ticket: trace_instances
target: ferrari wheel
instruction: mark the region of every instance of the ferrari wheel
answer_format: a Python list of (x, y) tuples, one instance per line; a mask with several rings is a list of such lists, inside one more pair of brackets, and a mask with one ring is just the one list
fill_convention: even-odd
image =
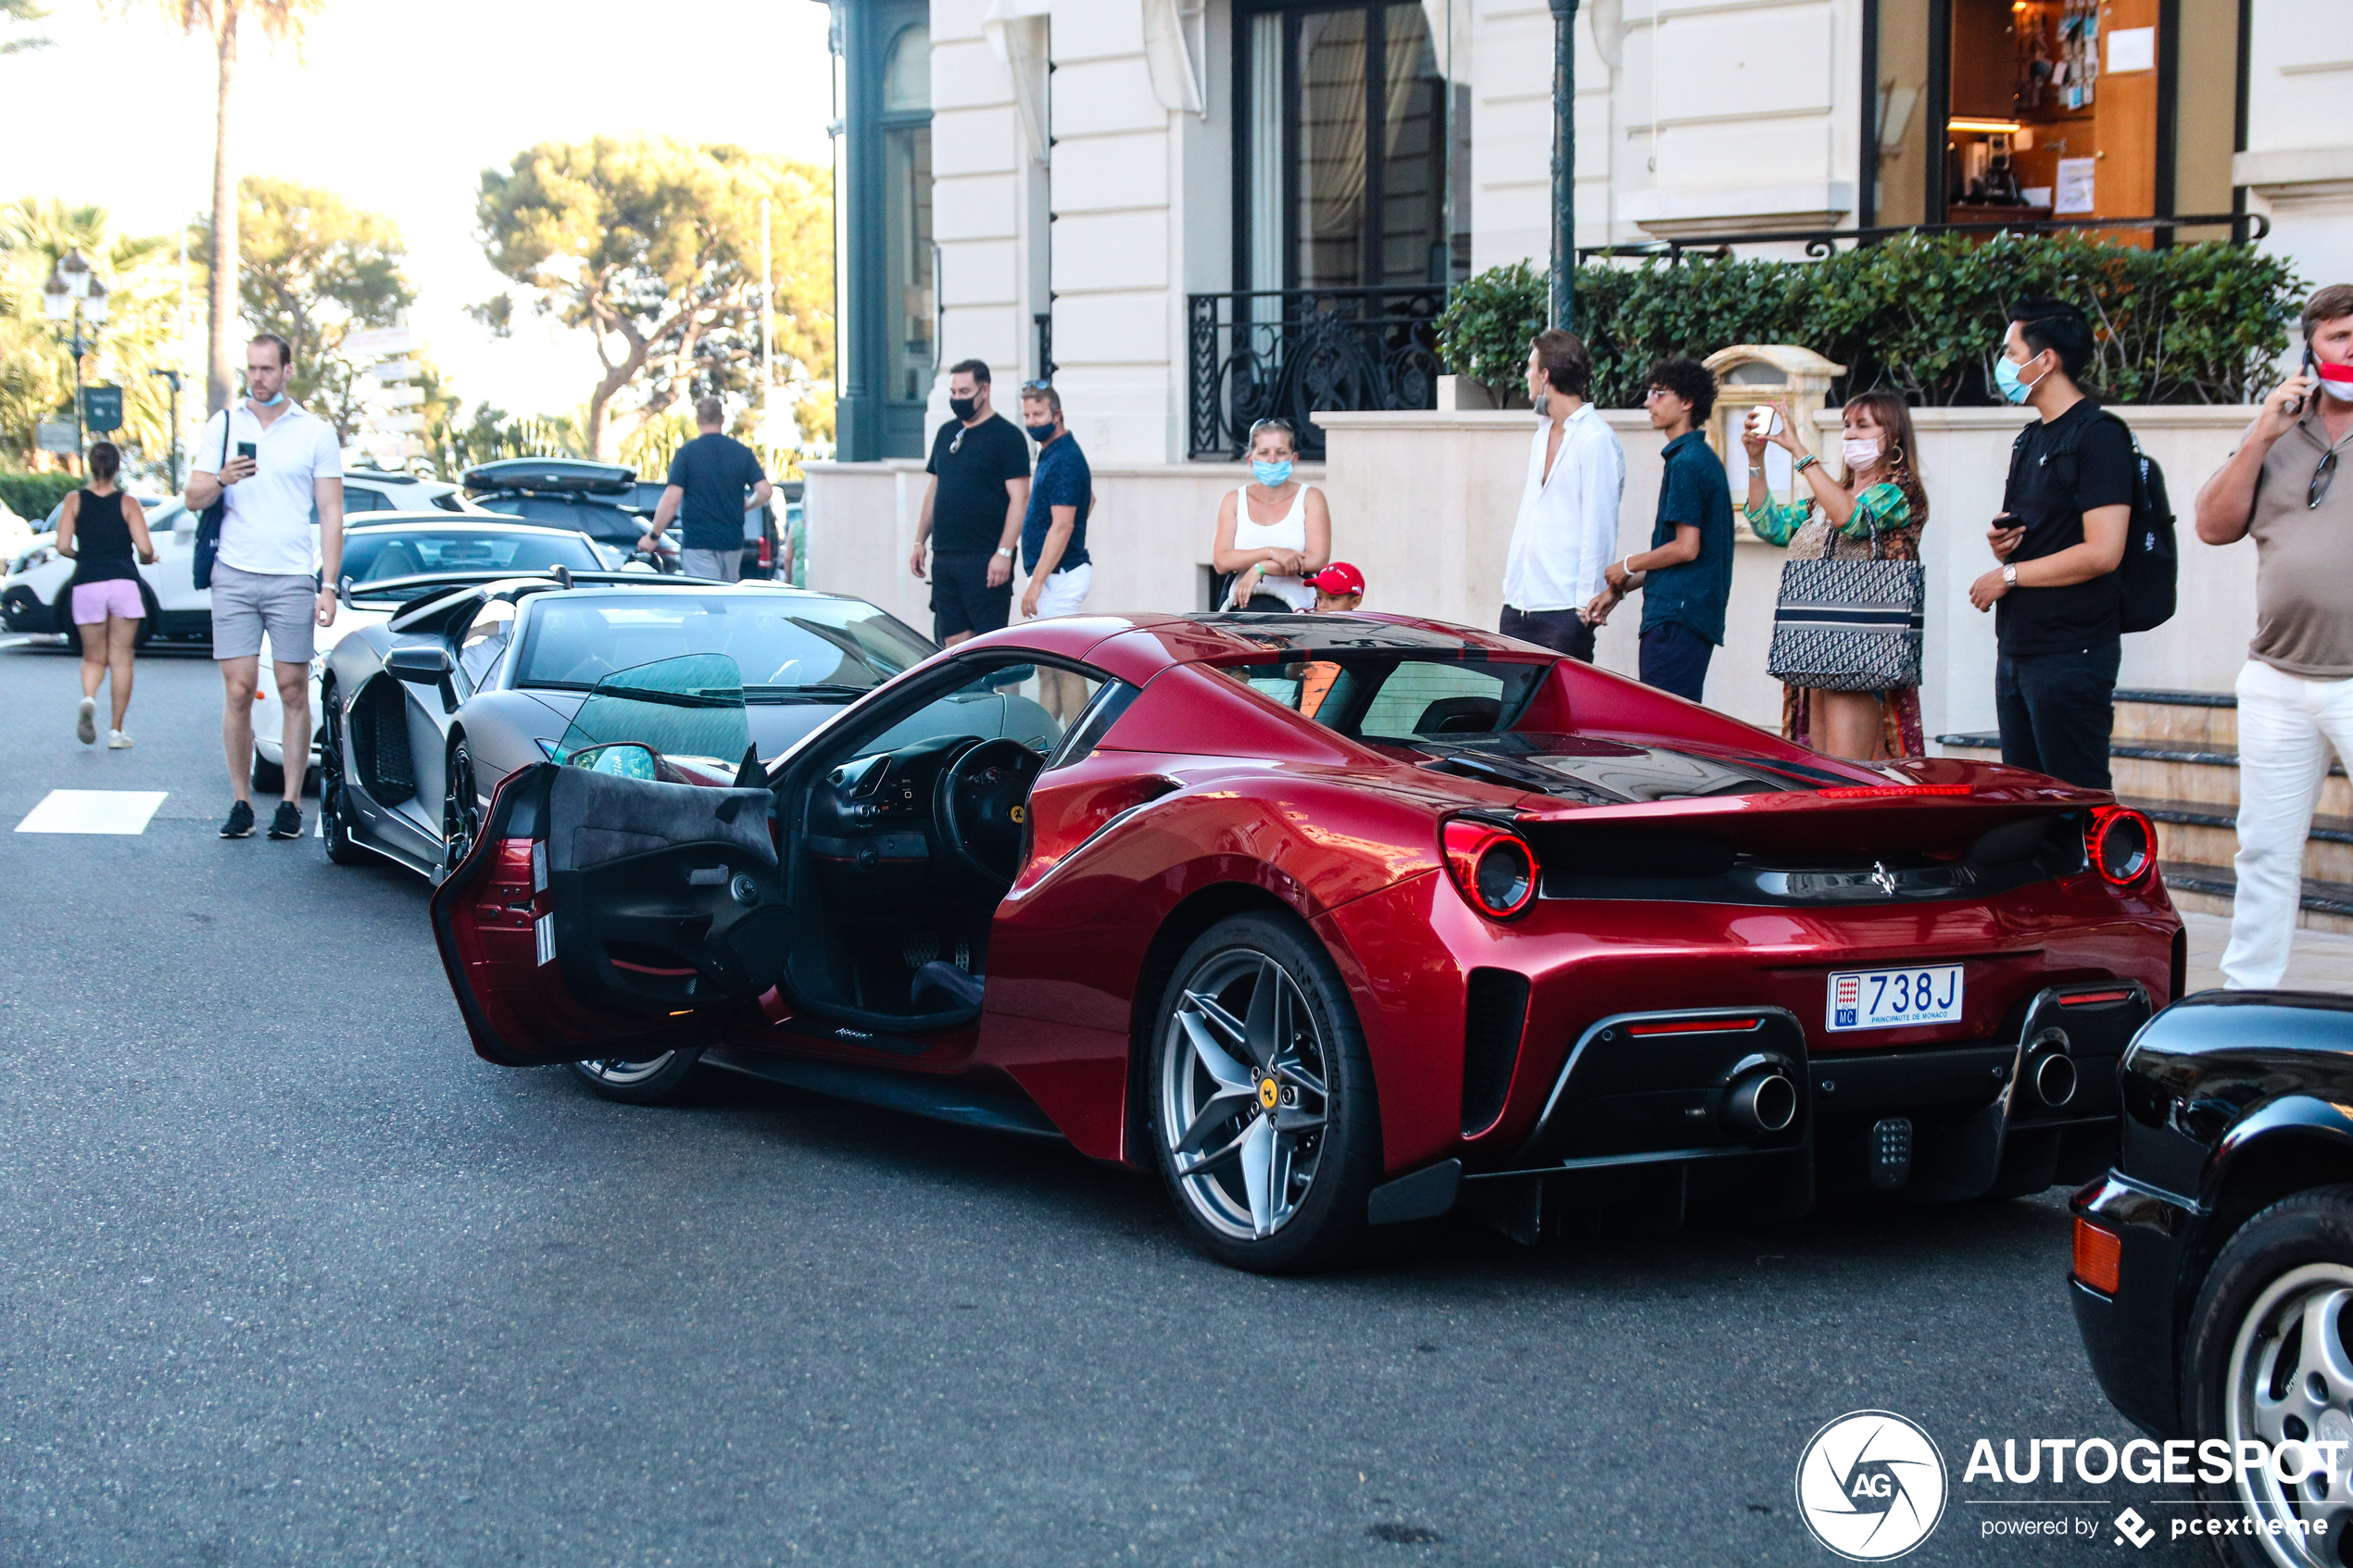
[(1369, 1062), (1345, 988), (1323, 947), (1294, 922), (1270, 915), (1248, 915), (1225, 921), (1195, 942), (1179, 962), (1160, 1012), (1151, 1066), (1151, 1113), (1159, 1163), (1176, 1205), (1207, 1251), (1231, 1265), (1261, 1272), (1294, 1272), (1346, 1261), (1365, 1241), (1365, 1199), (1380, 1173), (1378, 1108)]
[(2213, 1265), (2190, 1317), (2187, 1355), (2196, 1436), (2258, 1442), (2268, 1451), (2288, 1443), (2312, 1469), (2293, 1480), (2276, 1475), (2269, 1465), (2235, 1471), (2229, 1483), (2200, 1488), (2217, 1516), (2252, 1517), (2259, 1533), (2232, 1534), (2219, 1541), (2226, 1561), (2255, 1568), (2339, 1568), (2341, 1541), (2353, 1522), (2353, 1185), (2333, 1185), (2297, 1194), (2263, 1210), (2231, 1237)]
[(318, 780), (320, 834), (328, 859), (333, 863), (345, 865), (359, 864), (371, 857), (352, 836), (351, 809), (344, 771), (344, 736), (340, 705), (332, 686), (321, 692), (321, 705), (325, 712)]
[(605, 1060), (570, 1063), (571, 1069), (595, 1094), (618, 1102), (648, 1106), (668, 1103), (679, 1098), (701, 1053), (698, 1047), (670, 1051), (643, 1060)]
[(471, 852), (481, 827), (482, 811), (470, 754), (462, 738), (451, 746), (445, 773), (446, 783), (442, 820), (443, 851), (442, 867), (444, 873), (454, 872)]

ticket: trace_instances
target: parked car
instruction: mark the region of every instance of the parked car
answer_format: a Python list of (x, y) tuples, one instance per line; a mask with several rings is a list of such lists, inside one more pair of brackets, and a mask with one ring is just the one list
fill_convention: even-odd
[(618, 569), (635, 558), (663, 573), (677, 571), (678, 545), (674, 532), (664, 536), (658, 556), (648, 558), (637, 548), (650, 523), (654, 503), (643, 499), (634, 468), (583, 459), (530, 458), (496, 460), (466, 470), (461, 480), (470, 496), (484, 509), (584, 532), (598, 542), (610, 565)]
[(598, 683), (617, 671), (679, 656), (726, 655), (743, 669), (742, 688), (728, 707), (751, 713), (746, 745), (775, 757), (845, 703), (933, 654), (937, 645), (860, 599), (761, 584), (722, 585), (676, 577), (585, 572), (470, 583), (413, 601), (380, 623), (363, 626), (338, 642), (322, 672), (320, 822), (330, 859), (350, 863), (378, 854), (434, 876), (470, 852), (488, 794), (511, 772), (547, 759)]
[[(309, 681), (310, 708), (315, 721), (310, 766), (317, 764), (325, 725), (320, 682), (333, 646), (350, 634), (380, 624), (410, 600), (459, 585), (561, 568), (586, 572), (604, 571), (606, 560), (590, 539), (575, 530), (536, 526), (486, 513), (459, 516), (428, 513), (369, 514), (346, 531), (338, 584), (342, 603), (333, 625), (318, 632)], [(258, 684), (253, 719), (255, 739), (254, 788), (268, 793), (283, 789), (283, 709), (273, 682), (266, 676), (273, 657), (267, 634), (260, 653), (265, 677)]]
[[(2186, 951), (2144, 817), (2096, 793), (2003, 766), (1941, 759), (1846, 763), (1544, 649), (1455, 625), (1380, 616), (1188, 614), (1051, 619), (975, 638), (853, 701), (736, 789), (663, 782), (654, 753), (726, 749), (659, 721), (688, 711), (723, 724), (730, 705), (643, 706), (641, 734), (606, 725), (585, 765), (518, 769), (430, 909), (476, 1050), (507, 1065), (568, 1063), (617, 1098), (661, 1098), (698, 1061), (968, 1123), (1061, 1137), (1089, 1157), (1157, 1172), (1200, 1245), (1232, 1265), (1280, 1272), (1351, 1257), (1376, 1228), (1474, 1209), (1526, 1240), (1612, 1211), (1670, 1226), (1692, 1205), (1791, 1215), (1833, 1189), (1923, 1203), (2028, 1193), (2095, 1173), (2114, 1156), (2114, 1063), (2132, 1030), (2178, 990)], [(1027, 734), (961, 722), (966, 705), (997, 691), (1045, 715)], [(602, 764), (641, 740), (635, 778)]]
[(2208, 990), (2167, 1010), (2140, 1033), (2122, 1065), (2122, 1153), (2113, 1169), (2075, 1194), (2071, 1298), (2089, 1359), (2111, 1403), (2158, 1439), (2340, 1445), (2298, 1480), (2265, 1467), (2233, 1465), (2229, 1481), (2200, 1486), (2215, 1513), (2241, 1517), (2262, 1533), (2215, 1534), (2225, 1560), (2252, 1567), (2337, 1563), (2353, 1520), (2353, 997)]
[[(195, 588), (192, 571), (195, 519), (176, 496), (139, 495), (159, 560), (139, 567), (142, 596), (147, 611), (137, 641), (143, 648), (155, 641), (195, 646), (210, 646), (209, 590)], [(64, 505), (60, 500), (44, 520), (43, 532), (11, 562), (6, 579), (0, 581), (0, 624), (10, 632), (56, 633), (63, 636), (69, 650), (79, 652), (80, 638), (58, 591), (71, 577), (74, 563), (56, 554), (56, 529)], [(345, 475), (344, 498), (347, 523), (386, 513), (428, 508), (464, 514), (484, 514), (450, 484), (407, 474), (355, 469)]]

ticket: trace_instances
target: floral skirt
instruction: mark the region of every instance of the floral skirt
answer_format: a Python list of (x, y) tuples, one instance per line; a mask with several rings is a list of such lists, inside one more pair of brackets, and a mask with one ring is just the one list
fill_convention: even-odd
[[(1880, 755), (1889, 759), (1919, 758), (1925, 756), (1918, 688), (1895, 688), (1878, 693), (1881, 712)], [(1783, 728), (1784, 737), (1810, 747), (1810, 689), (1793, 685), (1785, 685)]]

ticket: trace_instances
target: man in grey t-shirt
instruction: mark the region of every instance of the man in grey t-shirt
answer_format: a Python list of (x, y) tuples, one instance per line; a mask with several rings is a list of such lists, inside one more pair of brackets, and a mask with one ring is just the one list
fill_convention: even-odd
[(2221, 963), (2224, 985), (2232, 989), (2271, 989), (2282, 984), (2301, 900), (2303, 859), (2312, 817), (2334, 753), (2353, 758), (2353, 482), (2337, 471), (2353, 464), (2353, 284), (2336, 284), (2315, 293), (2303, 313), (2308, 368), (2272, 391), (2233, 455), (2199, 492), (2195, 511), (2198, 538), (2212, 546), (2253, 537), (2258, 547), (2256, 633), (2236, 683), (2240, 800), (2232, 936)]

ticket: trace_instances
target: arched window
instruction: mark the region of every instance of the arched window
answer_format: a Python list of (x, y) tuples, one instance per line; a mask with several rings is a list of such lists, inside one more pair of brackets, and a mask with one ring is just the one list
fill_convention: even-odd
[(927, 24), (913, 24), (901, 29), (891, 42), (883, 79), (883, 113), (889, 114), (927, 112), (931, 108), (929, 66), (930, 43)]

